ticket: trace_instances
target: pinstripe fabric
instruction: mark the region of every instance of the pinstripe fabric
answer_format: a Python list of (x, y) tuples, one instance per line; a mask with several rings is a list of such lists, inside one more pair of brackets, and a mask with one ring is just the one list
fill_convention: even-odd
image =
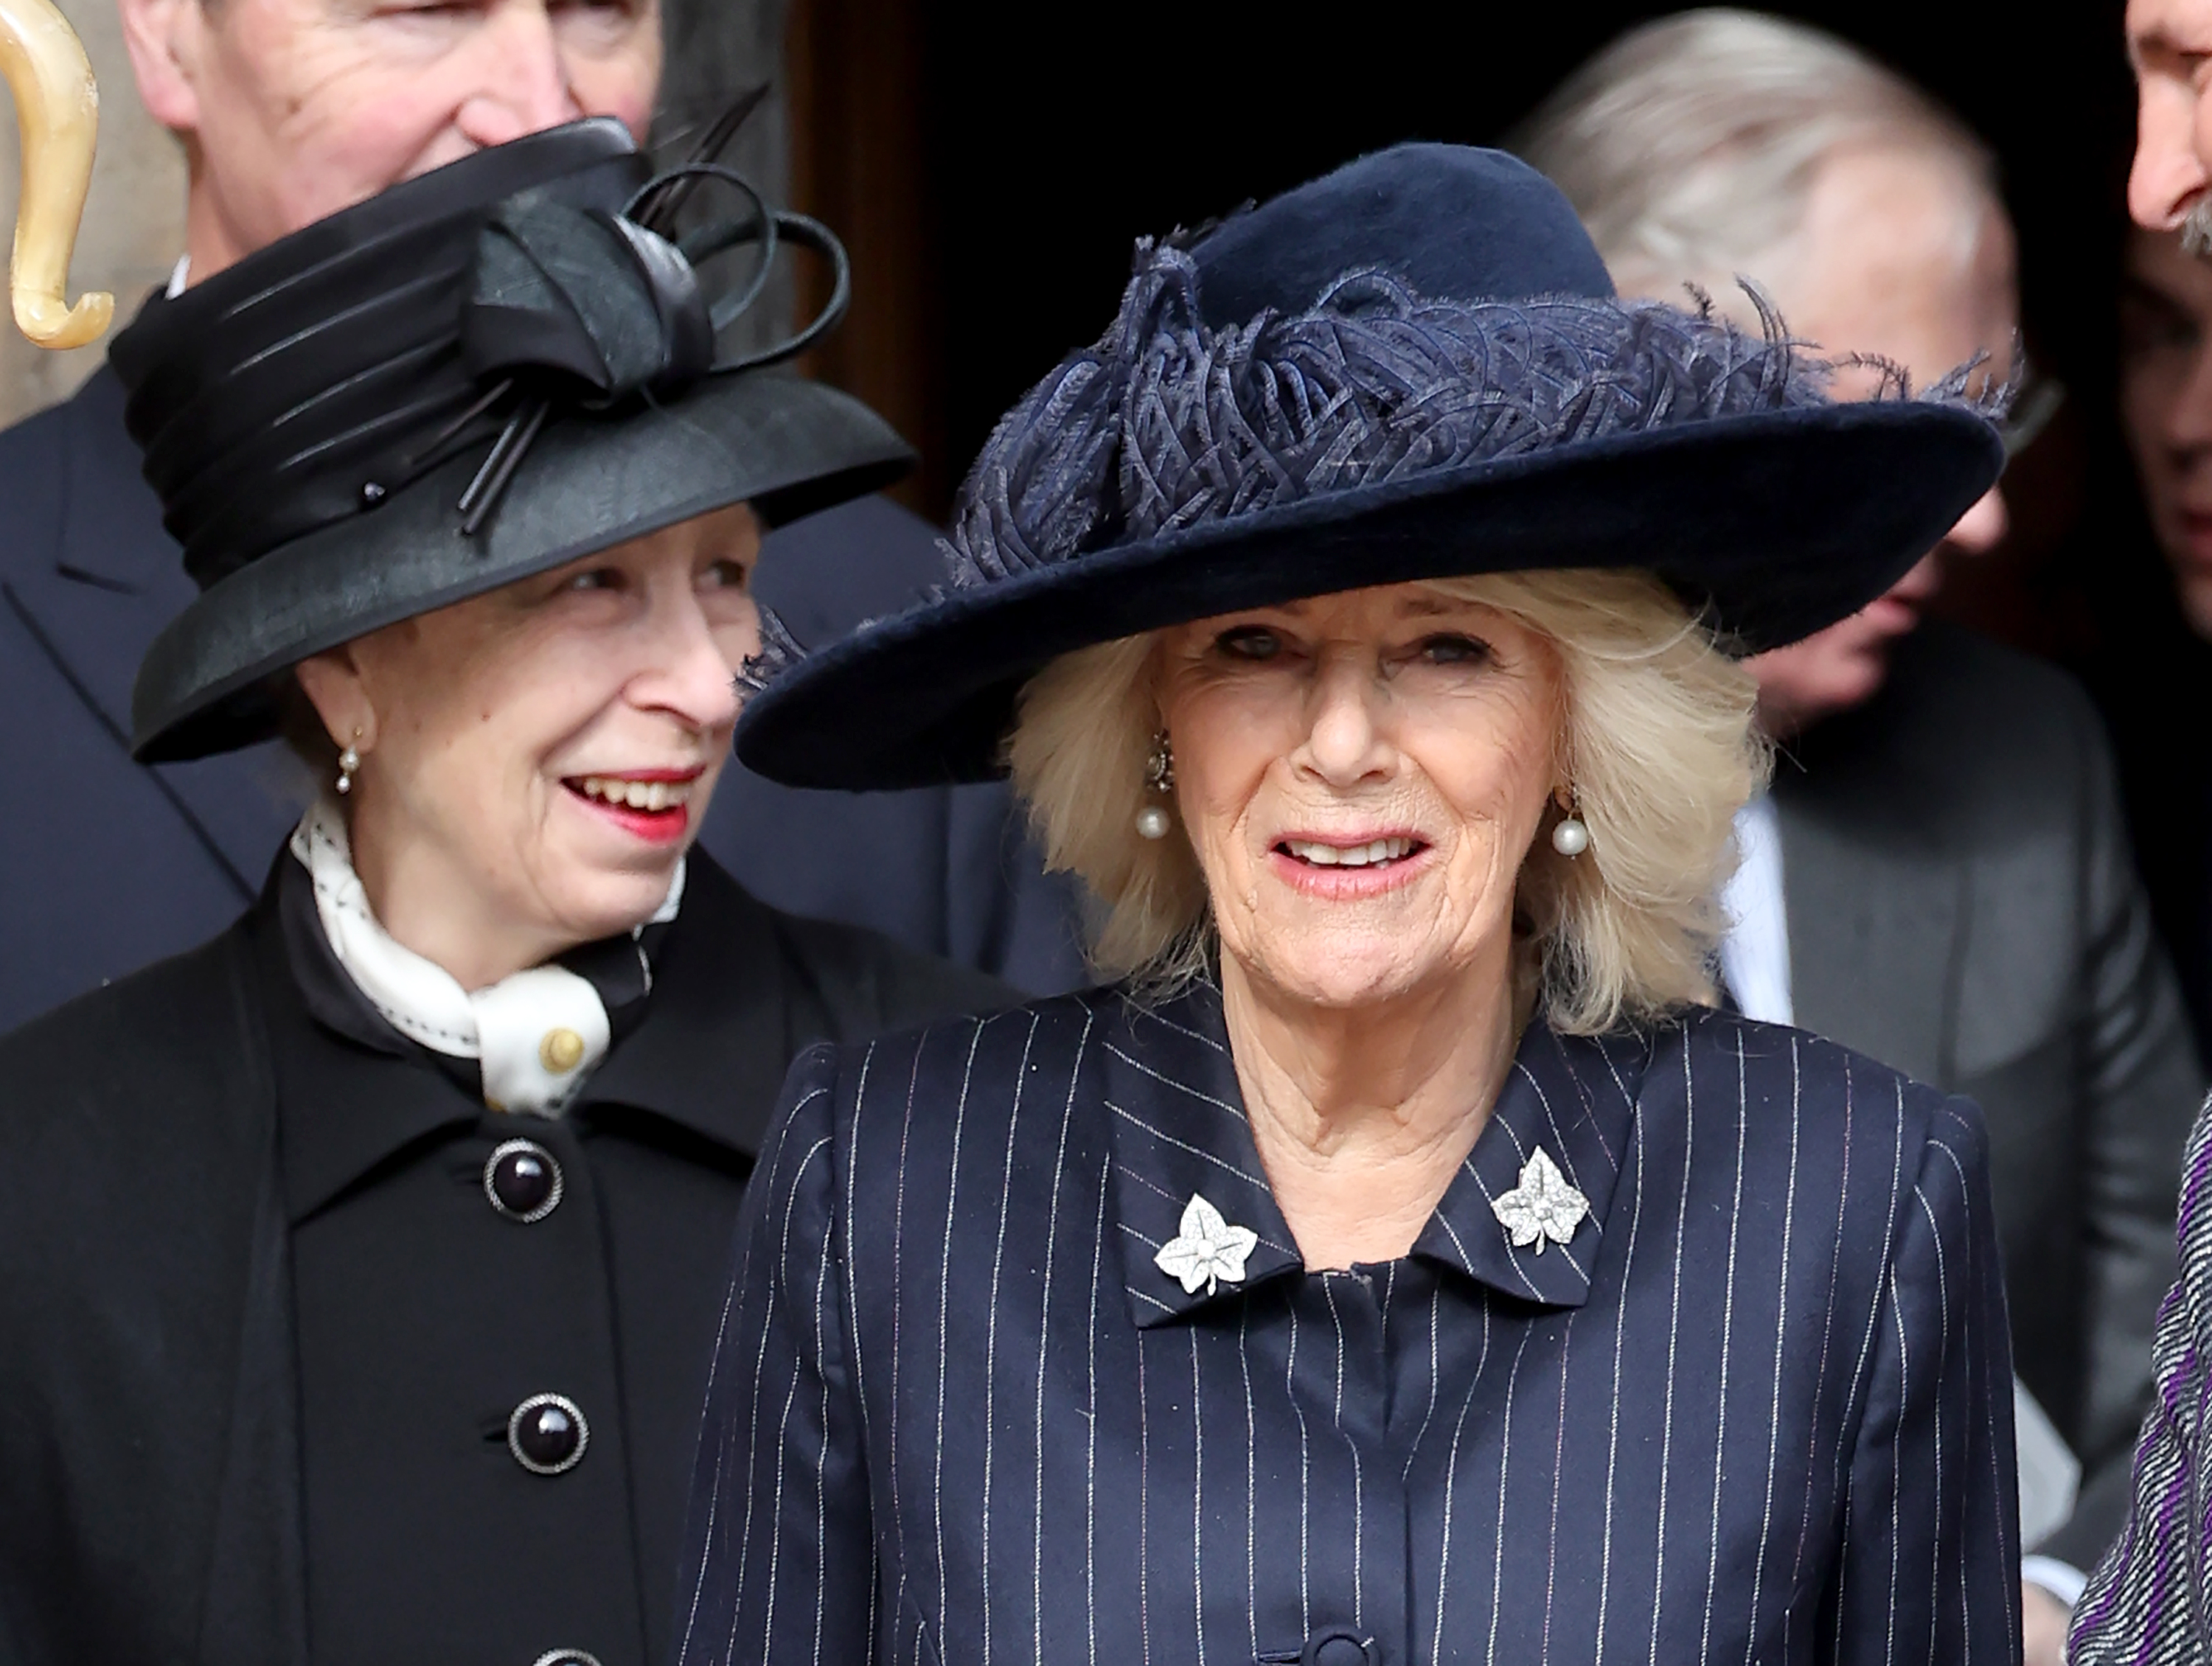
[(2212, 1556), (2212, 1465), (2203, 1445), (2212, 1392), (2212, 1102), (2200, 1112), (2185, 1154), (2178, 1231), (2181, 1273), (2160, 1307), (2152, 1349), (2156, 1395), (2134, 1455), (2132, 1504), (2126, 1528), (2095, 1569), (2075, 1609), (2068, 1659), (2076, 1666), (2194, 1666), (2212, 1657), (2212, 1609), (2207, 1604), (2207, 1562)]
[[(751, 1186), (709, 1392), (679, 1621), (684, 1663), (1285, 1663), (1333, 1626), (1367, 1640), (1370, 1662), (2011, 1661), (2018, 1656), (2009, 1366), (1978, 1113), (1826, 1042), (1714, 1014), (1640, 1037), (1571, 1040), (1532, 1027), (1491, 1121), (1409, 1257), (1350, 1272), (1306, 1275), (1261, 1176), (1212, 990), (1142, 1014), (1103, 991), (800, 1059)], [(1152, 1262), (1194, 1190), (1259, 1234), (1243, 1284), (1188, 1294)], [(1565, 1246), (1514, 1251), (1488, 1206), (1540, 1144), (1589, 1200), (1592, 1213)]]

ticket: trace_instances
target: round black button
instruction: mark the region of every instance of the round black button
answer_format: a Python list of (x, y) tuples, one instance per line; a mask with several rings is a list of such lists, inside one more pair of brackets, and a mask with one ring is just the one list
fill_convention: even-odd
[(1301, 1666), (1373, 1666), (1376, 1657), (1370, 1637), (1357, 1630), (1339, 1627), (1321, 1630), (1310, 1637), (1300, 1654)]
[(534, 1663), (532, 1666), (601, 1666), (597, 1657), (584, 1651), (569, 1649), (559, 1649), (545, 1652)]
[(589, 1441), (588, 1425), (578, 1405), (563, 1396), (549, 1393), (532, 1396), (517, 1407), (508, 1421), (507, 1439), (510, 1450), (518, 1463), (532, 1473), (549, 1475), (562, 1474), (579, 1463)]
[(483, 1189), (493, 1208), (502, 1215), (522, 1223), (536, 1222), (551, 1213), (562, 1199), (564, 1181), (559, 1164), (549, 1151), (532, 1140), (516, 1139), (501, 1142), (491, 1154), (483, 1170)]

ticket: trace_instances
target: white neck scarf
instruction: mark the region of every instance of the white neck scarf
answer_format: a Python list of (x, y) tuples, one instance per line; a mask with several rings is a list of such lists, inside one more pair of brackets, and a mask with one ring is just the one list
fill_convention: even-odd
[[(374, 918), (350, 858), (348, 831), (337, 805), (325, 795), (309, 809), (290, 840), (290, 850), (311, 876), (320, 923), (336, 959), (375, 1009), (402, 1034), (439, 1053), (479, 1062), (485, 1103), (495, 1110), (556, 1116), (609, 1050), (611, 1032), (605, 1004), (589, 980), (553, 963), (528, 968), (471, 994), (445, 970), (395, 941)], [(685, 868), (679, 860), (666, 898), (647, 924), (673, 920), (680, 906)]]

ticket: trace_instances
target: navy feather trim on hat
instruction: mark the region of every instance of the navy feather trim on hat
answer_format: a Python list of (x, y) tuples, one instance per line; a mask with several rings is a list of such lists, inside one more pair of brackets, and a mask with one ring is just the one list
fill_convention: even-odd
[[(1425, 299), (1381, 270), (1347, 274), (1305, 312), (1212, 331), (1199, 318), (1197, 263), (1182, 248), (1146, 243), (1115, 322), (1094, 348), (1069, 356), (1000, 421), (959, 494), (948, 563), (956, 586), (988, 581), (1097, 548), (1252, 512), (1284, 501), (1386, 483), (1412, 474), (1679, 423), (1826, 404), (1831, 366), (1802, 354), (1764, 295), (1745, 284), (1765, 329), (1753, 337), (1712, 311), (1577, 296), (1472, 302)], [(1969, 365), (1919, 397), (1996, 415), (2003, 395), (1965, 400)], [(1913, 397), (1899, 375), (1884, 390), (1891, 397)]]
[(1917, 396), (1901, 373), (1884, 365), (1872, 399), (1832, 400), (1828, 365), (1747, 285), (1759, 324), (1747, 330), (1698, 298), (1692, 308), (1620, 300), (1571, 208), (1548, 181), (1499, 152), (1410, 144), (1364, 158), (1230, 221), (1191, 244), (1144, 243), (1115, 320), (1097, 343), (1066, 358), (1001, 421), (962, 488), (946, 550), (948, 583), (909, 609), (807, 655), (772, 629), (735, 737), (740, 759), (791, 785), (881, 790), (998, 773), (1023, 685), (1062, 653), (1190, 621), (1375, 585), (1546, 568), (1639, 568), (1668, 583), (1734, 651), (1752, 653), (1798, 639), (1867, 604), (1928, 552), (1998, 474), (2003, 389), (1972, 397), (1972, 365)]
[[(1721, 417), (1827, 406), (1834, 364), (1807, 352), (1757, 285), (1742, 282), (1762, 329), (1751, 335), (1694, 291), (1695, 309), (1573, 294), (1514, 301), (1427, 300), (1381, 270), (1347, 274), (1305, 312), (1213, 331), (1199, 315), (1197, 263), (1175, 242), (1144, 239), (1115, 323), (1093, 348), (1068, 356), (1000, 421), (958, 493), (950, 539), (940, 541), (951, 587), (963, 591), (1075, 558), (1095, 548), (1253, 513), (1285, 502), (1384, 484), (1427, 471)], [(1883, 373), (1874, 398), (1960, 407), (1996, 421), (2014, 391), (2009, 380), (1969, 392), (1978, 360), (1917, 393), (1901, 368), (1856, 358)], [(744, 679), (757, 692), (805, 653), (774, 620)]]

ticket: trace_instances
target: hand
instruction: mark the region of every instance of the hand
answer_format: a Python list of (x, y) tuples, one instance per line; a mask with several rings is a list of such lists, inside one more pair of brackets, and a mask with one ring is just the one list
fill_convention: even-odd
[(2023, 1666), (2063, 1666), (2065, 1645), (2070, 1621), (2070, 1610), (2051, 1594), (2037, 1584), (2023, 1583)]

